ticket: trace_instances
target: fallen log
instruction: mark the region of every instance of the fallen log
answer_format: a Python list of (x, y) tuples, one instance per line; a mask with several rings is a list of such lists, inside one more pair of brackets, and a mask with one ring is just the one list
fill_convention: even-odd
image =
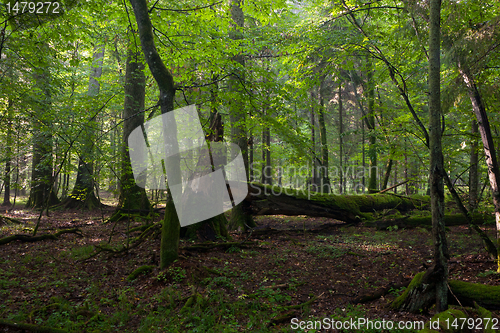
[(80, 230), (76, 228), (71, 228), (73, 229), (64, 229), (59, 231), (54, 234), (46, 234), (35, 236), (19, 234), (11, 235), (0, 239), (0, 245), (3, 245), (11, 242), (17, 240), (24, 242), (34, 242), (49, 239), (53, 240), (57, 240), (61, 234), (69, 233), (73, 233), (80, 234), (81, 232)]
[[(368, 227), (375, 227), (379, 230), (384, 230), (390, 227), (396, 226), (399, 228), (412, 228), (424, 226), (432, 226), (432, 219), (431, 214), (427, 216), (406, 216), (401, 218), (377, 220), (378, 221), (370, 221), (364, 222), (364, 225)], [(469, 223), (468, 219), (462, 214), (446, 214), (444, 217), (445, 225), (447, 226), (468, 225)], [(473, 222), (480, 225), (489, 222), (494, 223), (494, 217), (486, 214), (475, 214), (471, 217)]]
[(474, 301), (481, 307), (491, 310), (500, 310), (500, 286), (494, 286), (467, 282), (455, 280), (449, 280), (448, 283), (451, 290), (452, 294), (447, 297), (452, 305), (457, 298), (463, 306), (474, 306)]
[(63, 333), (68, 332), (68, 331), (61, 329), (45, 326), (36, 325), (32, 324), (24, 323), (17, 323), (12, 321), (1, 319), (0, 320), (0, 327), (3, 326), (13, 328), (17, 330), (25, 330), (40, 333)]
[(324, 217), (331, 218), (350, 223), (355, 223), (359, 222), (363, 219), (370, 219), (369, 213), (380, 210), (387, 209), (397, 209), (404, 212), (414, 208), (418, 208), (422, 201), (409, 198), (383, 194), (363, 195), (346, 195), (324, 194), (307, 190), (296, 190), (288, 188), (251, 183), (249, 186), (249, 193), (245, 199), (250, 205), (252, 215), (288, 215), (292, 216), (301, 215), (305, 215), (313, 217)]
[(0, 215), (0, 225), (18, 224), (22, 224), (23, 223), (19, 220), (12, 218), (6, 216)]

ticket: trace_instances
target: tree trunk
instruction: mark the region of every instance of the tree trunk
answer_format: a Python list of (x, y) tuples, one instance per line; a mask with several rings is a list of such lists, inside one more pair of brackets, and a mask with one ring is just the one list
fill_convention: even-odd
[[(189, 238), (196, 238), (201, 241), (213, 241), (220, 237), (226, 238), (230, 237), (227, 230), (228, 221), (224, 213), (206, 220), (192, 225), (187, 226), (186, 236)], [(224, 127), (221, 115), (218, 111), (218, 87), (216, 82), (211, 89), (211, 101), (209, 123), (210, 125), (206, 139), (212, 142), (222, 142), (224, 137)], [(214, 76), (213, 80), (215, 83), (216, 79)]]
[(327, 136), (325, 120), (325, 107), (324, 102), (326, 90), (324, 86), (324, 82), (325, 78), (323, 77), (320, 84), (319, 97), (320, 106), (318, 124), (319, 122), (319, 129), (321, 148), (321, 164), (319, 178), (320, 176), (320, 189), (321, 193), (330, 193), (331, 189), (329, 177), (329, 155), (327, 141)]
[[(497, 249), (500, 249), (500, 173), (493, 139), (490, 126), (485, 107), (478, 89), (470, 70), (463, 64), (459, 64), (459, 67), (462, 78), (467, 88), (469, 96), (471, 100), (473, 110), (476, 116), (479, 129), (485, 153), (485, 158), (488, 169), (488, 174), (493, 196), (493, 202), (495, 209), (495, 215), (497, 234)], [(500, 251), (498, 251), (497, 266), (497, 271), (500, 272)]]
[(407, 198), (390, 195), (381, 194), (369, 195), (327, 195), (305, 190), (295, 190), (283, 187), (267, 187), (253, 183), (249, 185), (249, 194), (244, 201), (249, 203), (252, 214), (257, 215), (306, 215), (316, 217), (327, 217), (350, 223), (360, 222), (362, 217), (371, 218), (368, 214), (378, 210), (389, 209), (397, 209), (403, 212), (411, 209), (416, 208), (415, 203), (411, 198)]
[[(151, 21), (148, 12), (148, 8), (146, 0), (129, 0), (133, 8), (138, 27), (142, 49), (150, 70), (159, 87), (160, 93), (160, 104), (162, 114), (172, 111), (174, 107), (175, 88), (172, 74), (165, 66), (159, 55), (155, 45)], [(160, 269), (165, 268), (178, 258), (179, 234), (180, 225), (176, 210), (171, 195), (169, 195), (167, 201), (166, 209), (162, 229), (162, 234), (160, 260)], [(180, 183), (181, 170), (180, 169), (180, 161), (177, 159), (170, 158), (166, 160), (167, 178), (175, 183)]]
[(394, 159), (390, 158), (386, 166), (386, 170), (384, 178), (383, 183), (381, 190), (385, 190), (387, 188), (389, 179), (390, 177), (391, 169), (392, 171), (393, 160)]
[(4, 193), (3, 206), (11, 206), (10, 198), (11, 178), (11, 171), (12, 151), (13, 137), (12, 139), (13, 134), (12, 123), (12, 106), (13, 104), (11, 99), (9, 99), (7, 109), (6, 121), (7, 123), (7, 133), (5, 151), (5, 165), (4, 188)]
[(374, 193), (378, 192), (377, 185), (377, 177), (378, 173), (377, 166), (376, 136), (375, 129), (375, 121), (374, 98), (374, 86), (371, 61), (369, 61), (368, 71), (367, 75), (368, 95), (368, 111), (365, 120), (367, 127), (369, 130), (369, 143), (368, 154), (370, 161), (370, 176), (368, 186), (368, 193)]
[(342, 83), (340, 80), (339, 84), (338, 95), (339, 122), (339, 160), (340, 172), (339, 193), (341, 194), (345, 192), (344, 188), (344, 184), (345, 180), (343, 178), (344, 173), (343, 162), (343, 116), (342, 93)]
[[(241, 98), (231, 100), (229, 105), (230, 109), (231, 133), (232, 140), (239, 148), (243, 157), (247, 177), (248, 179), (248, 142), (246, 132), (246, 111), (244, 104), (243, 90), (240, 81), (244, 81), (244, 75), (243, 68), (245, 65), (243, 54), (240, 54), (233, 57), (234, 66), (234, 70), (229, 79), (229, 90)], [(233, 230), (246, 230), (250, 227), (256, 226), (251, 215), (248, 214), (248, 209), (244, 206), (248, 203), (244, 201), (234, 207), (231, 211), (231, 215), (229, 228)], [(241, 0), (231, 0), (231, 17), (235, 24), (231, 28), (229, 37), (234, 40), (238, 40), (242, 38), (242, 34), (241, 29), (244, 25), (244, 14), (241, 5)], [(236, 151), (231, 154), (236, 157)]]
[[(270, 185), (272, 184), (271, 167), (271, 161), (270, 138), (270, 130), (269, 126), (264, 126), (262, 133), (262, 163), (261, 183)], [(267, 106), (263, 111), (265, 117), (268, 111)]]
[[(476, 116), (480, 134), (484, 149), (486, 164), (488, 167), (488, 176), (493, 196), (493, 204), (495, 207), (495, 217), (497, 232), (497, 249), (500, 249), (500, 172), (498, 167), (498, 163), (490, 125), (484, 104), (474, 79), (469, 69), (466, 65), (460, 63), (459, 67), (462, 78), (467, 88), (472, 105), (472, 108)], [(497, 270), (500, 274), (500, 251), (498, 251), (497, 266)]]
[(52, 189), (53, 181), (53, 157), (52, 153), (53, 143), (52, 133), (50, 128), (42, 123), (39, 118), (50, 109), (51, 103), (51, 97), (49, 89), (50, 85), (50, 75), (48, 67), (40, 67), (34, 74), (38, 94), (39, 94), (33, 121), (33, 149), (32, 172), (32, 178), (30, 195), (26, 206), (30, 208), (43, 208), (47, 205), (52, 205), (58, 203), (58, 199)]
[(470, 157), (469, 180), (469, 209), (472, 213), (475, 210), (478, 204), (478, 191), (479, 183), (478, 160), (478, 139), (477, 141), (478, 126), (477, 122), (474, 118), (471, 122), (471, 144)]
[(147, 212), (150, 208), (150, 204), (145, 189), (140, 187), (136, 184), (132, 170), (128, 145), (128, 138), (131, 132), (136, 128), (144, 124), (144, 116), (145, 92), (146, 78), (144, 72), (144, 66), (139, 57), (140, 51), (135, 49), (136, 44), (130, 41), (129, 46), (126, 67), (124, 90), (125, 97), (124, 101), (123, 122), (123, 130), (121, 154), (121, 182), (119, 200), (116, 213), (109, 220), (114, 221), (121, 219), (125, 215), (120, 212), (121, 209), (131, 209)]
[(317, 191), (318, 187), (317, 188), (318, 180), (317, 182), (318, 177), (317, 170), (316, 149), (316, 145), (315, 122), (315, 115), (314, 106), (315, 99), (314, 92), (311, 92), (311, 108), (310, 112), (311, 130), (312, 157), (312, 169), (311, 180), (309, 186), (313, 191)]
[[(101, 204), (95, 195), (94, 189), (95, 185), (94, 178), (94, 162), (95, 158), (94, 154), (95, 136), (94, 131), (98, 129), (96, 119), (97, 115), (93, 109), (91, 117), (86, 125), (90, 129), (81, 133), (86, 136), (82, 138), (82, 149), (79, 156), (77, 176), (75, 184), (71, 193), (62, 205), (66, 208), (86, 209), (91, 210), (100, 206)], [(93, 59), (93, 63), (90, 75), (87, 95), (94, 101), (100, 90), (100, 84), (98, 80), (101, 76), (105, 49), (105, 45), (96, 45), (94, 49)]]
[(442, 119), (441, 105), (440, 82), (440, 36), (441, 0), (430, 0), (429, 57), (429, 135), (430, 157), (431, 201), (431, 208), (433, 227), (434, 255), (434, 266), (431, 275), (435, 275), (435, 288), (436, 312), (442, 312), (448, 308), (447, 294), (448, 264), (449, 254), (445, 232), (444, 217), (444, 181), (443, 183), (444, 170), (441, 138), (442, 132), (441, 117)]

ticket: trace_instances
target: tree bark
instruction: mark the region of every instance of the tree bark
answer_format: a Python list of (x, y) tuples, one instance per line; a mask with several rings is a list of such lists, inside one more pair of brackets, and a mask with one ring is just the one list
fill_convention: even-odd
[[(51, 103), (50, 84), (50, 73), (48, 67), (36, 69), (34, 74), (35, 82), (37, 88), (38, 100), (35, 107), (35, 113), (33, 119), (33, 149), (32, 172), (32, 178), (30, 195), (26, 206), (30, 208), (42, 208), (46, 205), (52, 205), (58, 203), (58, 199), (52, 189), (53, 179), (53, 142), (52, 131), (50, 127), (42, 123), (43, 115), (50, 110)], [(44, 47), (49, 47), (45, 44)]]
[(430, 158), (430, 178), (431, 206), (434, 248), (434, 267), (428, 275), (435, 285), (435, 292), (436, 312), (442, 312), (448, 308), (447, 294), (448, 264), (449, 254), (445, 232), (444, 217), (444, 183), (443, 179), (444, 171), (441, 137), (442, 133), (441, 120), (442, 116), (441, 107), (440, 80), (440, 24), (441, 0), (430, 0), (429, 61), (429, 136)]
[[(93, 114), (86, 125), (90, 129), (83, 132), (85, 136), (82, 140), (82, 149), (79, 155), (77, 177), (73, 189), (71, 193), (62, 205), (66, 208), (73, 208), (93, 210), (101, 205), (94, 192), (95, 183), (94, 178), (94, 155), (95, 135), (94, 131), (96, 131), (98, 126), (96, 120), (97, 114)], [(100, 45), (96, 45), (94, 49), (92, 69), (90, 74), (88, 90), (87, 94), (91, 100), (94, 100), (99, 93), (100, 89), (100, 84), (98, 80), (102, 76), (103, 61), (105, 49), (104, 43)]]
[(377, 176), (378, 172), (377, 165), (376, 137), (375, 128), (374, 92), (374, 86), (372, 69), (372, 65), (369, 59), (369, 63), (367, 75), (368, 97), (368, 111), (365, 117), (365, 121), (368, 129), (369, 129), (369, 143), (368, 154), (370, 161), (370, 176), (368, 186), (368, 193), (377, 193)]
[[(228, 238), (229, 236), (227, 229), (228, 221), (224, 213), (206, 220), (189, 226), (188, 225), (186, 235), (189, 238), (196, 238), (201, 241), (209, 241), (207, 240), (215, 241), (218, 237)], [(216, 77), (213, 77), (214, 85), (211, 89), (211, 99), (209, 123), (210, 124), (206, 140), (213, 142), (222, 142), (224, 138), (224, 126), (221, 115), (218, 111), (218, 87), (216, 82)]]
[[(472, 105), (473, 110), (476, 116), (479, 129), (485, 153), (485, 158), (488, 169), (488, 175), (493, 196), (493, 202), (495, 209), (495, 215), (497, 234), (497, 249), (500, 248), (500, 172), (490, 125), (486, 110), (473, 76), (469, 69), (465, 64), (459, 62), (459, 69), (468, 92)], [(500, 272), (500, 251), (498, 251), (497, 264), (497, 271)]]
[[(160, 90), (160, 104), (162, 114), (172, 111), (174, 107), (175, 88), (172, 74), (166, 67), (161, 59), (155, 45), (151, 21), (148, 13), (148, 9), (146, 0), (129, 0), (133, 8), (138, 27), (141, 44), (144, 55), (149, 68)], [(180, 224), (171, 195), (169, 195), (167, 201), (166, 209), (162, 229), (162, 234), (160, 260), (160, 269), (165, 268), (178, 258), (179, 236)], [(181, 172), (180, 167), (180, 160), (169, 157), (166, 162), (167, 178), (174, 183), (180, 183)], [(172, 128), (171, 123), (168, 128)]]
[(319, 95), (319, 100), (320, 104), (318, 121), (319, 125), (319, 129), (321, 149), (321, 164), (319, 178), (320, 176), (320, 189), (321, 193), (330, 193), (331, 189), (329, 177), (329, 154), (327, 140), (327, 136), (325, 118), (325, 107), (324, 102), (325, 98), (326, 90), (324, 85), (325, 77), (323, 77), (320, 84)]
[(4, 189), (4, 193), (3, 206), (11, 206), (10, 198), (11, 178), (12, 149), (13, 139), (12, 116), (12, 109), (13, 103), (10, 98), (8, 101), (6, 120), (7, 132), (5, 150), (5, 164)]
[(471, 122), (471, 144), (470, 157), (469, 180), (469, 209), (472, 213), (476, 209), (478, 202), (479, 173), (478, 170), (478, 142), (477, 138), (478, 130), (478, 126), (477, 122), (474, 118)]
[[(120, 212), (121, 209), (127, 209), (140, 210), (146, 212), (151, 208), (145, 189), (140, 187), (136, 184), (132, 170), (128, 145), (128, 138), (131, 132), (136, 128), (144, 124), (144, 118), (145, 92), (146, 78), (144, 72), (144, 65), (139, 58), (140, 51), (135, 49), (136, 44), (132, 41), (129, 41), (126, 68), (124, 91), (125, 97), (124, 101), (123, 122), (123, 131), (121, 153), (121, 159), (122, 163), (121, 167), (120, 194), (116, 213), (109, 219), (115, 221), (120, 219), (125, 215)], [(137, 32), (130, 32), (134, 35)]]
[[(244, 106), (243, 90), (241, 84), (244, 80), (244, 74), (243, 69), (245, 65), (243, 54), (238, 54), (233, 59), (233, 72), (229, 78), (229, 90), (239, 98), (233, 98), (229, 104), (230, 110), (231, 132), (232, 141), (237, 144), (241, 152), (243, 158), (246, 171), (246, 175), (248, 180), (248, 143), (246, 129), (246, 109)], [(246, 230), (250, 227), (254, 227), (255, 223), (252, 218), (248, 213), (247, 203), (244, 201), (234, 207), (231, 211), (231, 216), (229, 225), (229, 229), (236, 230)], [(244, 14), (241, 5), (241, 0), (231, 0), (231, 16), (233, 23), (230, 30), (229, 37), (234, 40), (238, 40), (242, 38), (242, 34), (241, 29), (244, 25)], [(236, 151), (231, 154), (236, 157)]]
[(341, 194), (345, 192), (345, 187), (344, 183), (345, 181), (343, 178), (344, 174), (343, 161), (343, 116), (342, 93), (342, 83), (340, 80), (339, 84), (338, 93), (338, 101), (339, 119), (339, 123), (338, 127), (339, 131), (339, 160), (340, 172), (339, 193)]
[(374, 211), (386, 209), (397, 209), (403, 212), (411, 209), (416, 208), (415, 201), (410, 198), (399, 197), (392, 195), (377, 194), (373, 195), (334, 195), (322, 194), (307, 190), (296, 190), (280, 187), (271, 187), (253, 183), (249, 185), (249, 194), (244, 201), (249, 203), (252, 214), (257, 215), (306, 215), (316, 217), (327, 217), (350, 223), (360, 222), (363, 217), (369, 217), (367, 213), (373, 213)]

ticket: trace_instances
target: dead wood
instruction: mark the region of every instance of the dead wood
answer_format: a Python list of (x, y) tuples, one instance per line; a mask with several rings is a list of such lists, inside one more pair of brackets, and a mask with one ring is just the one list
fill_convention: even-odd
[[(432, 226), (432, 219), (430, 215), (426, 216), (406, 216), (401, 218), (391, 219), (386, 219), (374, 221), (369, 221), (364, 223), (365, 226), (371, 227), (375, 227), (380, 230), (383, 230), (393, 226), (398, 226), (398, 228), (412, 228), (419, 227)], [(444, 216), (445, 226), (469, 225), (468, 219), (462, 214), (447, 214)], [(472, 218), (475, 224), (484, 224), (482, 223), (493, 221), (493, 219), (491, 216), (480, 214), (474, 214)]]
[(11, 235), (0, 239), (0, 246), (17, 240), (24, 242), (34, 242), (49, 239), (53, 240), (57, 240), (61, 234), (69, 233), (73, 233), (77, 234), (81, 236), (81, 230), (77, 228), (70, 229), (64, 229), (59, 231), (54, 234), (46, 234), (35, 236), (19, 234)]
[(411, 280), (408, 280), (408, 281), (400, 283), (391, 283), (385, 286), (380, 288), (373, 292), (364, 294), (357, 297), (350, 302), (354, 304), (365, 303), (366, 303), (377, 299), (388, 294), (391, 290), (392, 289), (399, 289), (405, 287), (406, 287), (410, 284)]
[(305, 215), (313, 217), (324, 217), (331, 218), (350, 223), (355, 223), (359, 222), (370, 213), (379, 210), (396, 208), (400, 211), (407, 211), (418, 207), (413, 198), (397, 196), (385, 194), (363, 195), (345, 195), (323, 194), (306, 190), (296, 190), (288, 188), (267, 186), (254, 183), (249, 184), (249, 193), (245, 200), (249, 202), (251, 211), (253, 215), (288, 215), (292, 216), (301, 215)]
[(0, 326), (10, 327), (13, 328), (21, 330), (25, 330), (38, 333), (65, 333), (68, 331), (60, 329), (44, 326), (30, 324), (24, 323), (18, 323), (6, 320), (0, 319)]

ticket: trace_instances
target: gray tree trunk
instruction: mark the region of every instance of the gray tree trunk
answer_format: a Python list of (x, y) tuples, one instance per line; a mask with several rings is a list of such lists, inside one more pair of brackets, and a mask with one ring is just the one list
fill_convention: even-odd
[[(485, 158), (488, 169), (488, 173), (490, 184), (492, 190), (493, 202), (495, 209), (495, 215), (497, 234), (497, 249), (500, 249), (500, 172), (490, 125), (484, 104), (472, 74), (465, 64), (461, 63), (459, 65), (462, 78), (467, 88), (469, 96), (471, 100), (473, 110), (476, 116), (479, 129), (485, 153)], [(497, 251), (498, 253), (497, 271), (500, 272), (500, 251)]]
[[(43, 114), (49, 111), (51, 106), (50, 79), (49, 67), (40, 67), (35, 70), (34, 76), (38, 100), (36, 104), (33, 120), (33, 148), (32, 171), (32, 177), (30, 195), (26, 206), (32, 208), (42, 208), (46, 205), (52, 205), (58, 203), (58, 199), (52, 190), (53, 178), (53, 141), (51, 127), (42, 123)], [(49, 48), (45, 44), (43, 48)]]
[(478, 142), (477, 138), (478, 130), (478, 126), (477, 122), (474, 118), (471, 123), (471, 137), (472, 135), (471, 144), (470, 157), (469, 180), (469, 209), (472, 213), (476, 209), (478, 202), (478, 188), (479, 184), (478, 163)]
[[(247, 177), (248, 179), (248, 143), (246, 131), (246, 109), (243, 104), (244, 98), (233, 98), (230, 103), (231, 138), (234, 143), (240, 148), (246, 170)], [(244, 230), (256, 226), (249, 212), (244, 201), (232, 208), (229, 228), (233, 230)], [(245, 65), (244, 58), (242, 54), (233, 57), (234, 67), (233, 72), (228, 81), (230, 91), (236, 95), (242, 97), (243, 91), (241, 83), (244, 79), (244, 74), (242, 69)], [(234, 40), (238, 40), (242, 38), (242, 34), (241, 29), (244, 25), (244, 14), (241, 5), (241, 0), (231, 0), (231, 17), (235, 24), (231, 28), (229, 37)]]
[[(141, 44), (144, 55), (149, 68), (160, 90), (160, 104), (162, 114), (173, 111), (174, 107), (175, 89), (174, 80), (172, 74), (165, 66), (155, 46), (152, 24), (148, 12), (148, 8), (146, 0), (129, 0), (133, 8), (138, 27)], [(162, 229), (160, 261), (160, 269), (165, 268), (178, 258), (179, 237), (180, 225), (178, 216), (170, 194), (166, 204), (166, 209)], [(168, 158), (166, 168), (168, 171), (167, 177), (171, 179), (174, 183), (180, 183), (181, 172), (179, 159)], [(168, 128), (172, 128), (171, 123)]]
[[(95, 184), (94, 179), (94, 162), (95, 158), (94, 154), (95, 136), (95, 132), (98, 127), (96, 110), (91, 110), (91, 117), (86, 125), (90, 129), (82, 132), (82, 147), (79, 155), (77, 177), (72, 191), (63, 204), (67, 208), (93, 209), (99, 207), (101, 204), (97, 198), (94, 191)], [(90, 74), (89, 85), (87, 94), (92, 101), (99, 93), (100, 89), (100, 85), (98, 80), (101, 76), (105, 49), (104, 45), (95, 45), (94, 50), (92, 68)]]
[(118, 209), (127, 209), (138, 210), (146, 212), (150, 209), (150, 204), (144, 188), (137, 186), (133, 175), (127, 141), (130, 134), (133, 130), (144, 123), (145, 88), (146, 82), (146, 78), (144, 72), (144, 65), (142, 62), (142, 55), (140, 51), (135, 49), (135, 43), (129, 41), (129, 48), (127, 57), (124, 90), (125, 97), (124, 101), (123, 122), (123, 131), (121, 153), (122, 166), (121, 164), (120, 194), (118, 205)]
[(443, 179), (444, 173), (443, 159), (441, 137), (441, 120), (442, 116), (441, 109), (440, 78), (440, 22), (441, 0), (430, 0), (429, 61), (429, 135), (430, 157), (430, 178), (431, 206), (434, 248), (434, 260), (433, 275), (435, 284), (436, 302), (436, 312), (442, 312), (448, 308), (447, 294), (448, 294), (447, 282), (448, 276), (448, 263), (449, 256), (444, 223), (444, 183)]
[(331, 193), (330, 187), (329, 172), (329, 154), (327, 140), (327, 136), (325, 118), (325, 107), (324, 103), (326, 91), (324, 80), (326, 79), (323, 77), (320, 84), (319, 95), (319, 100), (320, 104), (318, 121), (319, 125), (319, 132), (321, 148), (321, 167), (319, 176), (320, 178), (320, 189), (322, 193)]

